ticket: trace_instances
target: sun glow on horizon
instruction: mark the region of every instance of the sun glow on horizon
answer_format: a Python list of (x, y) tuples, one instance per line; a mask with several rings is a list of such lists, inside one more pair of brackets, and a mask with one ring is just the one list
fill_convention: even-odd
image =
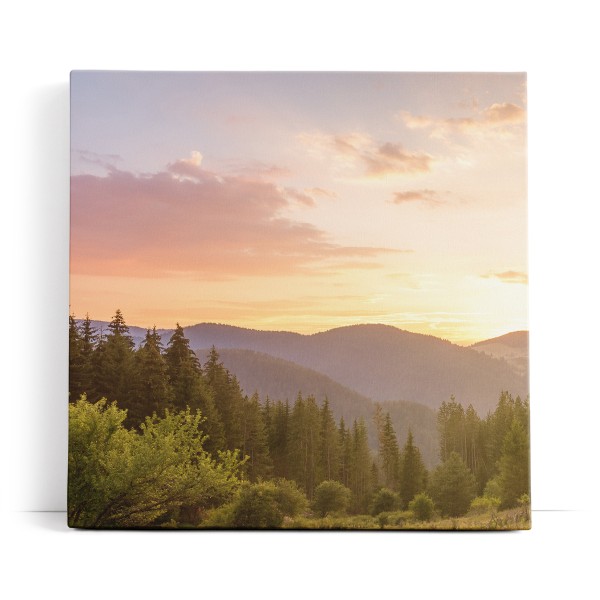
[(253, 74), (252, 81), (237, 73), (188, 74), (74, 72), (72, 81), (71, 310), (79, 317), (88, 313), (92, 319), (109, 320), (119, 306), (129, 325), (167, 327), (213, 321), (254, 329), (313, 333), (352, 324), (380, 323), (466, 345), (526, 327), (528, 302), (524, 74), (277, 74)]

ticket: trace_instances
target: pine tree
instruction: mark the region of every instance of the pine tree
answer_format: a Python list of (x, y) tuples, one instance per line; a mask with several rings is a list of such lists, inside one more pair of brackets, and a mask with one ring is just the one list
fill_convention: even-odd
[(351, 431), (345, 426), (345, 422), (343, 416), (341, 416), (338, 431), (339, 464), (339, 473), (338, 480), (348, 487), (350, 483), (350, 471), (352, 460), (352, 440)]
[(213, 393), (215, 406), (222, 422), (225, 442), (225, 447), (230, 450), (239, 449), (243, 443), (241, 425), (243, 414), (243, 396), (237, 379), (228, 372), (221, 362), (217, 349), (213, 346), (204, 365), (204, 375), (209, 386)]
[(444, 463), (438, 466), (433, 473), (430, 486), (432, 496), (436, 506), (444, 516), (456, 517), (466, 513), (476, 493), (476, 484), (474, 476), (457, 452), (452, 452)]
[[(130, 335), (121, 312), (118, 308), (108, 328), (110, 333), (104, 337), (101, 337), (94, 353), (94, 388), (96, 397), (104, 397), (111, 401), (116, 400), (121, 408), (129, 408), (134, 387), (134, 342)], [(126, 425), (131, 427), (132, 423), (128, 418)]]
[(467, 445), (465, 425), (465, 413), (464, 409), (460, 403), (456, 402), (454, 396), (453, 395), (448, 403), (444, 401), (438, 411), (437, 420), (440, 439), (440, 458), (442, 462), (446, 460), (452, 452), (456, 452), (466, 461)]
[(182, 327), (177, 323), (176, 328), (169, 341), (165, 354), (165, 360), (168, 376), (172, 389), (174, 406), (178, 410), (184, 410), (188, 407), (193, 410), (199, 409), (205, 419), (201, 425), (203, 432), (209, 437), (205, 442), (205, 447), (212, 455), (218, 450), (226, 449), (226, 444), (223, 425), (220, 413), (217, 409), (215, 399), (215, 394), (203, 376), (198, 358), (189, 346), (189, 341), (185, 336)]
[(86, 316), (80, 326), (81, 337), (82, 371), (82, 386), (89, 399), (94, 396), (94, 353), (97, 343), (97, 330), (92, 325), (89, 315), (86, 312)]
[(314, 398), (310, 395), (305, 401), (299, 392), (290, 417), (290, 422), (288, 452), (291, 476), (305, 492), (308, 498), (312, 500), (318, 480), (319, 436), (320, 426), (319, 409)]
[(407, 508), (410, 501), (420, 492), (426, 490), (427, 477), (427, 473), (418, 448), (414, 443), (413, 434), (409, 427), (408, 437), (401, 455), (400, 470), (400, 495), (402, 502), (402, 507)]
[(254, 482), (267, 478), (271, 475), (273, 468), (272, 462), (269, 455), (268, 440), (268, 436), (261, 411), (258, 394), (256, 393), (249, 399), (245, 397), (242, 424), (242, 436), (241, 455), (250, 457), (244, 466), (245, 472), (250, 480)]
[(319, 473), (319, 480), (337, 480), (339, 473), (339, 465), (340, 461), (339, 457), (338, 434), (336, 424), (332, 413), (329, 407), (329, 403), (326, 397), (320, 411), (321, 415), (319, 457), (320, 466)]
[(388, 488), (394, 490), (398, 490), (400, 471), (400, 456), (397, 438), (391, 419), (390, 414), (386, 413), (380, 428), (380, 436), (379, 443), (380, 453), (379, 457), (380, 471), (380, 475), (383, 485)]
[(352, 449), (349, 467), (349, 487), (353, 494), (353, 512), (362, 514), (367, 512), (372, 492), (372, 459), (368, 443), (368, 438), (366, 426), (362, 418), (353, 422), (351, 445)]
[(69, 401), (74, 402), (78, 401), (82, 393), (86, 392), (83, 382), (84, 359), (82, 349), (82, 340), (80, 332), (74, 317), (69, 314)]
[(161, 340), (154, 326), (152, 330), (148, 329), (144, 341), (135, 355), (135, 379), (136, 383), (133, 401), (129, 410), (128, 418), (134, 420), (137, 424), (141, 424), (146, 416), (151, 416), (154, 412), (160, 417), (164, 416), (165, 409), (173, 409), (173, 391), (169, 383), (167, 371), (167, 365), (163, 353)]
[(289, 432), (290, 410), (288, 401), (284, 402), (278, 401), (274, 407), (272, 423), (272, 431), (269, 443), (269, 448), (270, 454), (274, 467), (274, 477), (282, 478), (286, 478), (290, 477), (288, 444)]
[(520, 497), (525, 494), (530, 495), (529, 436), (527, 431), (515, 416), (504, 441), (502, 455), (499, 461), (499, 481), (501, 492), (502, 507), (506, 508), (516, 506)]

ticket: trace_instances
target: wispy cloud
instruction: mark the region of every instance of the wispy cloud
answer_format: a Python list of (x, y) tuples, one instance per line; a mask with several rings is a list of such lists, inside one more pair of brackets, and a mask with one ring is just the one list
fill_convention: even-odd
[(282, 212), (294, 202), (311, 206), (315, 199), (304, 191), (279, 187), (272, 182), (244, 177), (219, 174), (203, 169), (201, 153), (194, 153), (191, 158), (170, 163), (166, 171), (141, 175), (113, 169), (104, 176), (80, 175), (71, 178), (72, 214), (71, 267), (72, 273), (150, 277), (182, 276), (215, 279), (247, 275), (315, 273), (333, 268), (372, 268), (374, 258), (384, 253), (399, 251), (395, 249), (340, 245), (324, 231), (310, 224), (283, 217)]
[(103, 167), (108, 170), (114, 169), (116, 163), (122, 161), (122, 157), (117, 154), (101, 154), (85, 150), (76, 149), (72, 149), (71, 154), (82, 162)]
[(524, 108), (512, 103), (507, 102), (503, 103), (495, 103), (483, 109), (479, 109), (474, 105), (471, 116), (455, 118), (440, 118), (424, 115), (415, 115), (406, 111), (401, 111), (397, 117), (410, 129), (422, 129), (429, 130), (429, 135), (433, 138), (445, 138), (451, 134), (463, 134), (461, 135), (492, 133), (503, 135), (508, 133), (512, 127), (524, 124), (526, 117), (526, 112)]
[(433, 190), (425, 189), (420, 190), (411, 190), (399, 192), (395, 192), (391, 201), (394, 204), (402, 204), (414, 202), (420, 202), (432, 205), (438, 205), (442, 203), (437, 192)]
[(504, 272), (487, 274), (480, 277), (485, 278), (494, 278), (499, 280), (505, 283), (520, 284), (528, 284), (528, 277), (527, 273), (518, 271), (509, 270)]
[(397, 175), (421, 173), (430, 171), (434, 158), (425, 152), (411, 151), (404, 149), (401, 144), (389, 142), (378, 142), (369, 136), (359, 133), (352, 133), (341, 135), (331, 135), (318, 132), (305, 133), (300, 136), (301, 141), (315, 154), (324, 159), (333, 160), (338, 169), (371, 178), (379, 178), (391, 175)]

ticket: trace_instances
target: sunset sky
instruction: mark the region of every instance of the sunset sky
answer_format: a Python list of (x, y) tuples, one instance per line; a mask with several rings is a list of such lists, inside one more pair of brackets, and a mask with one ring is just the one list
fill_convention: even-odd
[(526, 83), (524, 74), (266, 73), (171, 73), (73, 72), (71, 83), (71, 313), (108, 321), (119, 307), (130, 325), (168, 327), (211, 321), (253, 328), (309, 333), (356, 323), (383, 323), (465, 344), (527, 327)]

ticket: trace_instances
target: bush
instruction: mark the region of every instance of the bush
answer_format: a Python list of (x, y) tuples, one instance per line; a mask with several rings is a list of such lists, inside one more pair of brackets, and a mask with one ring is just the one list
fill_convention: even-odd
[(320, 516), (324, 517), (328, 514), (332, 513), (345, 511), (349, 504), (351, 499), (351, 491), (345, 486), (339, 482), (335, 481), (324, 481), (315, 488), (315, 495), (313, 505), (314, 508)]
[(375, 495), (372, 503), (371, 514), (375, 516), (383, 512), (391, 512), (399, 509), (401, 500), (398, 494), (387, 488), (381, 488)]
[(425, 493), (418, 493), (409, 504), (409, 510), (413, 513), (415, 518), (420, 521), (426, 521), (431, 520), (434, 510), (434, 504), (432, 499)]
[(484, 496), (482, 497), (477, 497), (471, 502), (470, 511), (472, 514), (476, 514), (495, 513), (500, 506), (501, 502), (499, 498), (490, 496)]
[(484, 489), (484, 497), (488, 497), (501, 498), (502, 490), (499, 479), (498, 477), (494, 477), (487, 482)]
[(276, 488), (273, 484), (267, 483), (261, 483), (253, 485), (244, 485), (241, 490), (232, 512), (232, 526), (236, 528), (247, 528), (251, 529), (268, 528), (268, 529), (277, 528), (282, 525), (284, 516), (278, 505), (276, 498)]
[(207, 518), (203, 523), (203, 527), (228, 528), (269, 529), (282, 527), (285, 517), (293, 517), (307, 510), (308, 502), (307, 498), (294, 482), (286, 479), (278, 479), (278, 480), (253, 484), (245, 483), (234, 501), (210, 512)]
[(298, 487), (295, 481), (282, 478), (273, 481), (272, 483), (275, 487), (274, 496), (280, 511), (285, 516), (294, 517), (307, 511), (308, 505), (308, 500), (305, 495)]

